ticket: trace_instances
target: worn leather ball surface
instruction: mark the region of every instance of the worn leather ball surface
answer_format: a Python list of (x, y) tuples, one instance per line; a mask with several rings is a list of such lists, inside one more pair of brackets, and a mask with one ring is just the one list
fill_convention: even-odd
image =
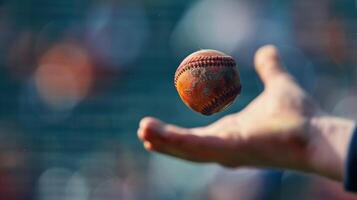
[(195, 111), (205, 115), (210, 115), (221, 111), (230, 106), (241, 91), (241, 84), (238, 70), (237, 69), (235, 60), (231, 57), (219, 51), (207, 49), (195, 52), (186, 57), (179, 66), (176, 71), (174, 80), (176, 88), (181, 98), (186, 105)]

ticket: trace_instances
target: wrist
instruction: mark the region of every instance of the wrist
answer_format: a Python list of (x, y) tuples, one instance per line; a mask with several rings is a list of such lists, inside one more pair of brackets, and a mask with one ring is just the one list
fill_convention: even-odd
[(344, 167), (346, 160), (349, 143), (354, 129), (356, 126), (355, 122), (352, 120), (336, 117), (325, 115), (317, 116), (310, 119), (309, 139), (310, 137), (309, 143), (307, 147), (309, 156), (308, 161), (309, 168), (312, 172), (337, 180), (342, 180), (344, 172)]

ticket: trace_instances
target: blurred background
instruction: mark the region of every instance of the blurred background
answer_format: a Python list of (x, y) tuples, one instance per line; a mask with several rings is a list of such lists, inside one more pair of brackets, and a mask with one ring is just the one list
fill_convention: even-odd
[[(305, 89), (314, 96), (324, 109), (336, 115), (357, 119), (357, 1), (353, 0), (195, 0), (166, 1), (162, 0), (63, 0), (57, 1), (35, 0), (1, 0), (0, 8), (0, 199), (9, 200), (166, 200), (211, 200), (306, 199), (357, 199), (357, 197), (344, 192), (340, 184), (319, 177), (286, 171), (248, 169), (228, 170), (215, 165), (200, 165), (145, 152), (136, 135), (139, 120), (146, 115), (158, 117), (165, 121), (188, 127), (206, 125), (225, 115), (239, 111), (262, 91), (262, 85), (254, 71), (252, 61), (255, 50), (263, 44), (274, 44), (279, 47), (285, 65)], [(192, 52), (204, 48), (210, 48), (220, 50), (236, 58), (241, 75), (243, 90), (241, 95), (234, 105), (224, 112), (208, 117), (194, 113), (183, 104), (174, 88), (173, 79), (176, 68), (184, 57)]]

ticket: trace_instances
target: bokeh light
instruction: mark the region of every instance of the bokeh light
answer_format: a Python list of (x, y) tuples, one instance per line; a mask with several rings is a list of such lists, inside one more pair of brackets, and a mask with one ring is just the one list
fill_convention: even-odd
[(37, 89), (43, 101), (50, 107), (54, 109), (68, 109), (72, 108), (76, 105), (83, 99), (84, 99), (91, 89), (93, 78), (93, 67), (87, 51), (82, 47), (73, 43), (64, 43), (60, 44), (56, 44), (45, 53), (39, 60), (39, 66), (34, 75), (35, 83)]
[(38, 199), (41, 200), (62, 200), (64, 196), (66, 187), (66, 185), (73, 173), (69, 170), (64, 168), (51, 168), (42, 173), (40, 177), (38, 183)]
[(103, 199), (109, 200), (124, 199), (128, 199), (123, 197), (124, 195), (122, 190), (123, 190), (121, 181), (118, 179), (111, 179), (99, 184), (94, 190), (92, 195), (91, 199), (96, 200), (105, 200)]
[(66, 200), (88, 200), (89, 198), (90, 191), (86, 180), (80, 173), (77, 172), (73, 174), (72, 175), (67, 182), (65, 187), (64, 198)]
[(86, 22), (87, 32), (87, 38), (89, 45), (92, 49), (97, 60), (102, 64), (100, 67), (107, 67), (116, 70), (122, 69), (133, 63), (138, 58), (139, 54), (143, 51), (149, 35), (149, 26), (145, 11), (140, 3), (136, 2), (127, 3), (123, 3), (112, 1), (108, 1), (104, 2), (98, 3), (91, 8)]
[[(199, 166), (181, 162), (177, 159), (175, 159), (159, 156), (153, 156), (150, 161), (150, 167), (149, 176), (152, 183), (151, 189), (157, 191), (154, 197), (158, 198), (161, 196), (165, 198), (177, 198), (175, 199), (187, 198), (191, 194), (205, 187), (214, 177), (216, 171), (218, 170), (216, 166)], [(192, 180), (191, 177), (196, 177)]]
[(192, 5), (190, 9), (185, 14), (175, 29), (172, 36), (171, 41), (178, 52), (183, 51), (185, 52), (199, 49), (208, 48), (218, 49), (231, 54), (239, 43), (244, 42), (253, 32), (255, 24), (253, 23), (254, 19), (254, 12), (246, 1), (238, 1), (226, 0), (222, 1), (202, 0), (204, 1), (199, 1)]
[(209, 194), (212, 200), (224, 200), (245, 199), (258, 199), (262, 198), (264, 192), (262, 185), (264, 185), (264, 178), (260, 170), (246, 169), (242, 169), (238, 171), (222, 170), (218, 171), (215, 178), (209, 186)]

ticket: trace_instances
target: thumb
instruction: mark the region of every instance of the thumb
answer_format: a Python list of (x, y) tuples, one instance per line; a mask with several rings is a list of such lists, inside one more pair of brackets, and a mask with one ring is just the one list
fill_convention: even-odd
[(278, 50), (277, 49), (274, 45), (265, 45), (257, 50), (255, 54), (254, 60), (255, 68), (258, 74), (265, 85), (270, 81), (274, 79), (277, 75), (286, 74), (288, 74), (287, 73), (283, 66), (282, 66)]

